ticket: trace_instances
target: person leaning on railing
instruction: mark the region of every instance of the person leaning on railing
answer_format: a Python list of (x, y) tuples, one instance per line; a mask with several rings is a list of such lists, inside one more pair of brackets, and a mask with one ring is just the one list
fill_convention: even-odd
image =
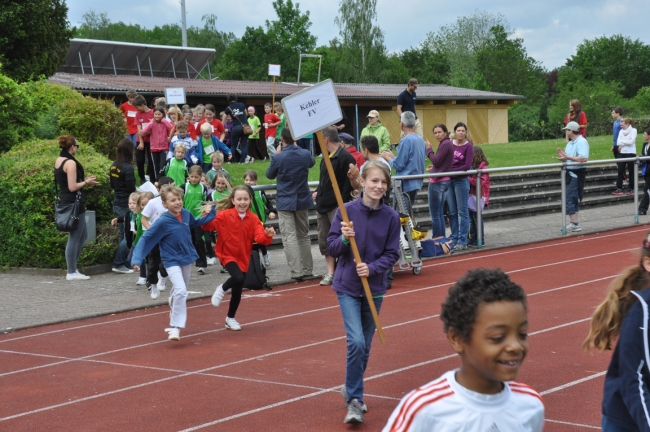
[[(638, 212), (641, 215), (646, 215), (650, 204), (650, 197), (649, 193), (650, 189), (650, 161), (645, 160), (641, 162), (641, 175), (643, 176), (645, 183), (644, 185), (643, 196), (639, 205)], [(642, 151), (641, 156), (644, 157), (650, 156), (650, 128), (646, 128), (643, 133), (644, 142), (642, 146)]]
[(582, 199), (586, 174), (586, 167), (575, 165), (587, 162), (589, 157), (589, 145), (587, 141), (580, 133), (580, 126), (575, 122), (569, 122), (563, 130), (566, 130), (566, 137), (568, 141), (565, 150), (557, 148), (558, 159), (563, 162), (567, 162), (566, 173), (566, 205), (567, 213), (570, 218), (570, 224), (566, 226), (566, 232), (577, 232), (582, 231), (578, 221), (579, 203)]

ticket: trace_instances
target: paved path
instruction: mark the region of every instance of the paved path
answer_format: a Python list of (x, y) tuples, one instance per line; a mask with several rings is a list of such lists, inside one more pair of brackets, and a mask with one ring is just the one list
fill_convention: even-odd
[[(162, 293), (158, 300), (152, 300), (144, 287), (135, 285), (138, 276), (108, 273), (91, 277), (88, 281), (67, 282), (63, 276), (22, 275), (0, 273), (0, 296), (4, 300), (0, 306), (0, 333), (27, 327), (114, 313), (122, 311), (156, 306), (167, 303), (167, 291)], [(559, 213), (507, 220), (491, 221), (485, 225), (487, 247), (491, 248), (521, 244), (561, 237), (561, 217)], [(580, 215), (583, 232), (571, 235), (600, 232), (612, 229), (632, 226), (634, 206), (631, 201), (627, 204), (584, 210)], [(212, 295), (216, 286), (227, 279), (227, 275), (218, 273), (221, 266), (209, 266), (206, 275), (200, 276), (193, 271), (189, 289), (189, 299)], [(270, 251), (272, 263), (268, 271), (271, 284), (275, 285), (289, 282), (289, 274), (282, 248)], [(314, 244), (312, 248), (316, 274), (324, 274), (326, 264)], [(650, 224), (650, 216), (640, 216), (640, 224)], [(398, 274), (395, 283), (400, 283)], [(639, 244), (643, 236), (640, 232)]]

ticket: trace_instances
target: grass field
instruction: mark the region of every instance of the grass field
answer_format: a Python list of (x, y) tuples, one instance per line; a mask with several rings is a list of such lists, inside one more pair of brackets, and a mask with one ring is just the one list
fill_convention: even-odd
[[(565, 147), (565, 139), (522, 142), (516, 142), (501, 144), (489, 144), (481, 145), (490, 163), (489, 168), (558, 163), (556, 149)], [(258, 173), (259, 184), (268, 184), (276, 182), (267, 179), (265, 175), (269, 162), (257, 161), (251, 164), (227, 164), (223, 167), (229, 172), (234, 185), (243, 184), (243, 175), (246, 170), (253, 169)], [(612, 136), (601, 136), (599, 137), (589, 137), (588, 141), (590, 145), (590, 160), (612, 159), (611, 147), (612, 141)], [(321, 159), (317, 157), (315, 166), (310, 170), (309, 181), (317, 181), (319, 177), (319, 168)], [(637, 143), (637, 154), (639, 154), (641, 143)]]

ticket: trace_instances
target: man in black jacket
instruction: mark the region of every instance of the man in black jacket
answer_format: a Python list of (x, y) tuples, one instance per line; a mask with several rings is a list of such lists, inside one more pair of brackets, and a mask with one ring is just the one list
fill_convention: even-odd
[[(320, 283), (322, 285), (331, 285), (335, 268), (335, 259), (327, 254), (327, 239), (333, 218), (338, 207), (333, 187), (328, 174), (324, 160), (321, 160), (319, 185), (313, 194), (313, 198), (316, 202), (319, 250), (326, 259), (327, 271)], [(321, 131), (326, 145), (340, 191), (344, 202), (351, 201), (353, 189), (348, 178), (348, 171), (351, 164), (356, 165), (354, 157), (343, 148), (339, 140), (338, 132), (335, 127), (330, 126)], [(324, 159), (329, 155), (323, 155)]]

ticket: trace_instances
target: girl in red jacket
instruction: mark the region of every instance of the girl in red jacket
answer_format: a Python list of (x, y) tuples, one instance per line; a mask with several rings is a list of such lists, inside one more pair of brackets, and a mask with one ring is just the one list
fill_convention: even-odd
[[(470, 219), (468, 246), (473, 247), (477, 246), (477, 206), (481, 204), (481, 209), (488, 205), (490, 194), (490, 181), (488, 173), (481, 173), (481, 200), (477, 199), (476, 182), (478, 177), (474, 176), (469, 177), (470, 186), (469, 197), (470, 202), (473, 201), (473, 205), (468, 203), (468, 208)], [(471, 170), (482, 169), (487, 169), (489, 163), (483, 151), (480, 147), (474, 145), (474, 152)], [(485, 232), (483, 228), (483, 221), (481, 218), (482, 245), (485, 245)]]
[(241, 185), (234, 188), (230, 196), (218, 202), (217, 207), (218, 212), (216, 218), (211, 222), (202, 226), (205, 231), (217, 231), (217, 242), (215, 246), (215, 252), (219, 260), (224, 266), (231, 277), (225, 282), (217, 287), (212, 297), (212, 305), (218, 308), (228, 288), (233, 290), (225, 325), (228, 329), (238, 331), (242, 328), (234, 318), (241, 299), (242, 290), (254, 242), (267, 247), (272, 242), (275, 232), (273, 228), (264, 228), (258, 217), (249, 211), (252, 198), (246, 186)]

